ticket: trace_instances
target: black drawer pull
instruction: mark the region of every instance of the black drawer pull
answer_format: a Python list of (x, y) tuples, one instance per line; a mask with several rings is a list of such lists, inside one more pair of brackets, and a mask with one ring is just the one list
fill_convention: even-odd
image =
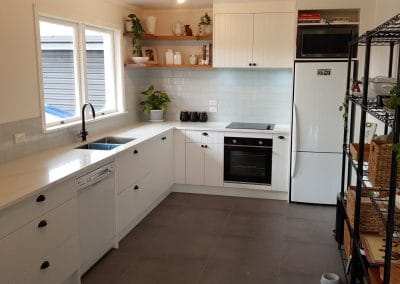
[(138, 151), (135, 149), (133, 152), (133, 154), (138, 154)]
[(36, 202), (40, 203), (41, 202), (45, 201), (46, 199), (45, 195), (40, 195), (36, 198)]
[(283, 136), (278, 136), (278, 138), (282, 140), (286, 138)]
[(134, 190), (138, 190), (139, 188), (138, 184), (137, 186), (136, 184), (134, 187)]
[(202, 148), (204, 148), (204, 145), (201, 145)]
[(252, 63), (249, 63), (249, 66), (252, 66)]
[(50, 265), (51, 264), (47, 261), (45, 261), (41, 264), (40, 269), (42, 270), (47, 269)]
[(38, 223), (38, 228), (46, 227), (47, 225), (47, 221), (45, 220), (43, 220)]
[(254, 63), (253, 62), (253, 66), (256, 66), (258, 64)]
[(166, 137), (162, 137), (161, 140), (166, 140), (168, 138)]
[(203, 132), (202, 134), (203, 136), (207, 136), (210, 135), (206, 132)]
[(208, 148), (208, 145), (205, 145), (204, 148)]

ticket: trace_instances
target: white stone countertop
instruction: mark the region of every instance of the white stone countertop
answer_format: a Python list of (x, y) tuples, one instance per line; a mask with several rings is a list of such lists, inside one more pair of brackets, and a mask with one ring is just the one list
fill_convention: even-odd
[(127, 149), (144, 142), (164, 132), (174, 128), (192, 130), (201, 130), (231, 132), (282, 134), (289, 134), (290, 130), (289, 125), (276, 125), (274, 131), (262, 130), (226, 129), (225, 127), (230, 123), (221, 123), (209, 122), (203, 123), (181, 122), (164, 122), (162, 123), (140, 123), (108, 132), (92, 137), (88, 136), (88, 142), (107, 136), (115, 136), (131, 138), (137, 138), (134, 140), (109, 151), (73, 149), (84, 143), (77, 143), (70, 145), (49, 150), (6, 163), (0, 165), (0, 210), (4, 209), (36, 194), (52, 186), (71, 178), (75, 178), (83, 174), (85, 170), (87, 171), (95, 169), (95, 167), (112, 161), (113, 158)]

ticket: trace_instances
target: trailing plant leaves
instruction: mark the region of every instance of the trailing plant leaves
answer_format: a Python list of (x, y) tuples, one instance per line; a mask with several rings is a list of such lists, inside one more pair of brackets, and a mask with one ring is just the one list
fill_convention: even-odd
[(142, 53), (140, 41), (140, 40), (145, 32), (143, 26), (142, 26), (139, 18), (134, 14), (129, 14), (128, 17), (129, 18), (131, 19), (132, 25), (132, 30), (134, 35), (132, 39), (133, 48), (133, 54), (141, 57)]

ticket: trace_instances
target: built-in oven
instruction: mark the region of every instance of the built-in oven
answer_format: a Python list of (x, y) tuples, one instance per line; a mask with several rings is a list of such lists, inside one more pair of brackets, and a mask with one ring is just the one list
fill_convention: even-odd
[(225, 182), (258, 184), (269, 185), (271, 184), (272, 154), (273, 139), (257, 138), (233, 137), (224, 137), (224, 180)]

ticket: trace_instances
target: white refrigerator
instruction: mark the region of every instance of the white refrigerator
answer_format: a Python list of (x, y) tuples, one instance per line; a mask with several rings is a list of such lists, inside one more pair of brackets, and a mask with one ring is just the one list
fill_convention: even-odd
[(347, 61), (340, 62), (334, 61), (322, 61), (306, 62), (295, 61), (292, 131), (291, 177), (290, 202), (296, 202), (322, 204), (336, 204), (336, 197), (341, 185), (343, 130), (343, 119), (342, 114), (338, 109), (345, 96), (347, 72)]

